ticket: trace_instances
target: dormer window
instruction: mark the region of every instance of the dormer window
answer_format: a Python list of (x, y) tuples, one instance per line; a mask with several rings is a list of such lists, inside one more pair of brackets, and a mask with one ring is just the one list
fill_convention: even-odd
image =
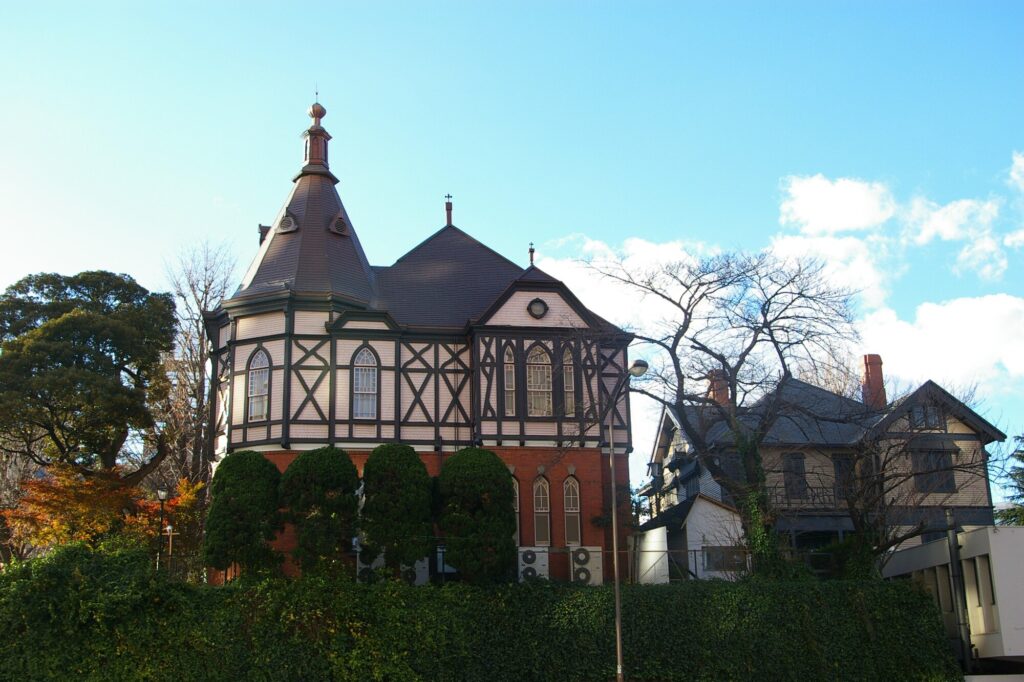
[(909, 415), (910, 425), (912, 429), (942, 429), (944, 426), (944, 417), (941, 409), (938, 405), (932, 404), (926, 404), (922, 405), (916, 405), (911, 408)]

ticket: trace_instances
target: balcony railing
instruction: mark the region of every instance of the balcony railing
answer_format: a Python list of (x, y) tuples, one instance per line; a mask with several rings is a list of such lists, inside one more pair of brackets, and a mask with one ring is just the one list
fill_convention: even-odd
[(779, 485), (767, 488), (768, 500), (772, 507), (779, 509), (837, 509), (835, 489), (831, 486), (791, 485)]

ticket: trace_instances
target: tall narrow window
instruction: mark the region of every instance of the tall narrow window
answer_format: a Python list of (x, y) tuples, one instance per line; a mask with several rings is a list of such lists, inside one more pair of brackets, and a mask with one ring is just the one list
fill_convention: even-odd
[(571, 476), (565, 480), (563, 487), (563, 496), (565, 523), (565, 541), (568, 546), (581, 545), (580, 508), (580, 496), (579, 483), (575, 477)]
[(515, 354), (511, 347), (506, 347), (504, 355), (504, 412), (505, 416), (514, 416), (516, 411), (515, 408), (516, 399), (515, 364)]
[(562, 374), (563, 384), (564, 416), (569, 417), (575, 416), (575, 399), (574, 372), (572, 355), (570, 350), (566, 349), (563, 354)]
[(267, 420), (269, 411), (269, 378), (270, 364), (268, 355), (261, 349), (250, 360), (248, 376), (248, 421), (255, 421)]
[(356, 356), (353, 362), (353, 402), (352, 415), (354, 419), (375, 419), (377, 415), (378, 370), (376, 358), (369, 348), (363, 348)]
[(552, 416), (552, 376), (550, 356), (541, 346), (534, 346), (528, 354), (526, 363), (527, 377), (527, 415), (533, 417)]
[(513, 537), (517, 547), (520, 543), (520, 505), (519, 501), (520, 495), (518, 480), (513, 475), (512, 479), (513, 495), (513, 508), (515, 519), (515, 532)]
[(783, 461), (783, 468), (785, 492), (787, 500), (801, 500), (808, 498), (808, 487), (806, 478), (805, 459), (803, 453), (785, 453)]
[(533, 487), (533, 499), (535, 542), (535, 546), (550, 546), (550, 494), (548, 481), (544, 477), (540, 477), (535, 480)]

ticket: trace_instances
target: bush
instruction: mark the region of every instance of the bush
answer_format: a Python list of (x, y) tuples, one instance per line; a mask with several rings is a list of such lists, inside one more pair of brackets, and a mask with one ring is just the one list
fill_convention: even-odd
[[(593, 680), (612, 679), (615, 665), (613, 598), (611, 590), (544, 583), (482, 587), (466, 585), (411, 587), (392, 581), (369, 586), (315, 575), (216, 588), (167, 583), (138, 552), (105, 552), (70, 545), (43, 559), (13, 566), (0, 575), (0, 679), (188, 680), (458, 680), (515, 681), (540, 679)], [(628, 678), (635, 680), (959, 680), (958, 672), (931, 599), (908, 584), (871, 581), (780, 582), (760, 579), (736, 583), (717, 581), (623, 588), (624, 656)]]
[(206, 564), (223, 571), (236, 563), (246, 575), (275, 566), (280, 558), (267, 544), (281, 527), (278, 494), (280, 474), (276, 467), (258, 451), (239, 451), (226, 456), (218, 465), (211, 486), (212, 499), (207, 519), (203, 553)]
[(339, 569), (351, 549), (351, 539), (356, 533), (357, 500), (355, 493), (358, 486), (358, 474), (346, 451), (333, 447), (326, 447), (301, 453), (281, 476), (280, 493), (281, 504), (288, 508), (287, 517), (296, 527), (297, 546), (292, 553), (304, 572), (322, 570)]
[(457, 568), (465, 580), (476, 583), (483, 583), (510, 579), (515, 573), (516, 556), (513, 478), (505, 464), (490, 450), (468, 447), (456, 453), (444, 463), (439, 478), (439, 491), (442, 503), (439, 526), (445, 536), (446, 562)]
[(388, 568), (396, 575), (402, 564), (410, 565), (428, 555), (432, 547), (431, 498), (431, 480), (421, 459), (409, 445), (385, 444), (376, 447), (368, 458), (363, 471), (365, 501), (361, 514), (360, 524), (365, 537), (363, 561), (369, 564), (382, 550)]

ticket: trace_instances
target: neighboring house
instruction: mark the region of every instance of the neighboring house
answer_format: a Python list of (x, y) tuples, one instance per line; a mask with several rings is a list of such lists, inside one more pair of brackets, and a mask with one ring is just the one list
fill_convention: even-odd
[(896, 551), (887, 561), (882, 571), (885, 578), (912, 578), (925, 588), (933, 597), (941, 613), (945, 629), (956, 650), (960, 637), (955, 602), (958, 596), (966, 611), (969, 634), (974, 656), (985, 659), (996, 659), (1017, 665), (1018, 672), (1024, 664), (1024, 586), (1020, 579), (1020, 571), (1024, 561), (1024, 527), (992, 526), (963, 532), (957, 534), (960, 569), (959, 577), (952, 569), (949, 542), (938, 541)]
[[(812, 550), (840, 540), (855, 530), (848, 504), (883, 490), (885, 524), (897, 535), (923, 525), (927, 532), (907, 542), (913, 544), (943, 536), (943, 509), (953, 507), (958, 525), (966, 529), (993, 524), (992, 500), (987, 471), (986, 444), (1006, 439), (1003, 433), (931, 380), (894, 404), (886, 403), (879, 356), (867, 355), (863, 400), (855, 400), (793, 378), (781, 383), (768, 401), (765, 397), (740, 414), (743, 424), (757, 424), (770, 403), (776, 414), (760, 446), (769, 503), (776, 514), (774, 529), (795, 550)], [(690, 406), (686, 415), (711, 445), (711, 452), (696, 452), (680, 427), (681, 416), (671, 409), (664, 409), (649, 467), (651, 480), (640, 492), (650, 498), (652, 518), (639, 528), (643, 533), (664, 532), (667, 555), (681, 557), (677, 552), (722, 552), (718, 545), (693, 541), (690, 525), (708, 526), (708, 519), (697, 518), (703, 506), (687, 506), (695, 498), (703, 498), (730, 509), (736, 503), (705, 465), (710, 460), (732, 480), (745, 478), (731, 431), (715, 407)], [(727, 401), (726, 388), (712, 377), (708, 396), (719, 402)], [(722, 533), (732, 533), (740, 518), (734, 509), (731, 523), (724, 524)], [(637, 547), (661, 542), (644, 537), (636, 539)]]
[[(371, 266), (335, 186), (339, 182), (328, 166), (329, 135), (320, 123), (327, 111), (317, 102), (308, 111), (314, 124), (304, 133), (305, 161), (279, 214), (269, 226), (260, 226), (260, 248), (236, 292), (205, 317), (214, 347), (211, 417), (217, 458), (239, 449), (259, 450), (284, 470), (300, 451), (333, 444), (348, 451), (360, 472), (370, 451), (380, 443), (401, 442), (416, 448), (431, 475), (437, 475), (446, 456), (464, 447), (480, 445), (496, 451), (513, 473), (516, 483), (519, 544), (536, 552), (563, 549), (550, 563), (550, 572), (568, 578), (569, 548), (592, 548), (588, 553), (574, 552), (583, 568), (597, 570), (603, 550), (611, 544), (610, 529), (591, 521), (605, 515), (609, 485), (604, 433), (595, 424), (609, 402), (610, 391), (627, 366), (628, 335), (593, 313), (562, 283), (532, 265), (522, 268), (452, 225), (452, 204), (446, 203), (447, 223), (390, 266)], [(610, 407), (618, 482), (628, 483), (627, 455), (631, 448), (628, 403), (625, 397)]]

